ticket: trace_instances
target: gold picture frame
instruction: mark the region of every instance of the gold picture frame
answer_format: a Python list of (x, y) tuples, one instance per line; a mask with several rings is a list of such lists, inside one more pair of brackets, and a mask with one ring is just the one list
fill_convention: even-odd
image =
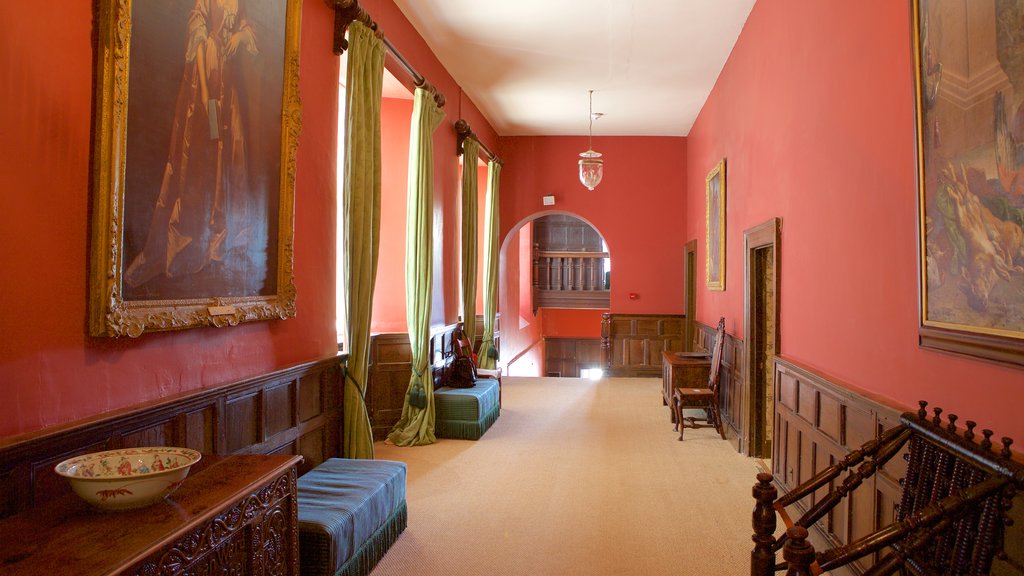
[(244, 322), (294, 317), (296, 293), (293, 276), (293, 222), (297, 143), (302, 121), (298, 88), (301, 0), (242, 0), (226, 3), (99, 0), (92, 190), (93, 204), (90, 257), (89, 333), (94, 336), (136, 337), (145, 332), (208, 326), (232, 326)]
[(724, 291), (726, 274), (725, 268), (726, 240), (726, 198), (725, 159), (721, 159), (706, 177), (706, 282), (708, 290)]
[(1024, 366), (1024, 252), (1024, 208), (1018, 203), (1024, 188), (1024, 141), (1019, 134), (1020, 119), (1024, 116), (1024, 41), (1018, 31), (1024, 26), (1024, 10), (1012, 3), (970, 2), (956, 4), (927, 0), (912, 0), (912, 14), (917, 145), (919, 284), (919, 342), (922, 347)]

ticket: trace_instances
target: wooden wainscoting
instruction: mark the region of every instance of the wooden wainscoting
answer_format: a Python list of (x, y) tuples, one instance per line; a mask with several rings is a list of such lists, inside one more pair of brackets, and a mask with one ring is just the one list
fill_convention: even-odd
[(606, 313), (602, 315), (602, 337), (601, 341), (602, 365), (606, 375), (630, 377), (662, 377), (662, 351), (678, 352), (684, 350), (685, 317), (680, 315), (619, 314)]
[[(772, 471), (781, 494), (788, 491), (899, 423), (900, 413), (918, 408), (901, 406), (819, 373), (789, 358), (776, 356), (774, 364), (775, 376), (775, 418)], [(850, 543), (895, 521), (901, 494), (900, 480), (906, 475), (905, 449), (895, 456), (817, 524), (811, 534), (817, 549)], [(1024, 576), (1024, 497), (1017, 494), (1010, 515), (1013, 523), (1007, 527), (1004, 539), (1006, 558), (994, 562), (991, 574)], [(958, 414), (960, 423), (970, 420), (979, 421), (979, 429), (985, 426), (985, 414), (962, 413), (957, 406), (940, 405), (945, 415)], [(836, 576), (863, 573), (876, 559), (867, 557), (849, 567), (831, 571)], [(795, 505), (802, 513), (827, 491), (827, 486)]]
[(228, 385), (184, 394), (113, 412), (66, 425), (0, 440), (0, 517), (4, 517), (70, 492), (69, 483), (54, 472), (54, 466), (61, 461), (83, 453), (138, 446), (182, 446), (206, 453), (229, 454), (252, 453), (303, 455), (298, 471), (302, 474), (327, 459), (341, 455), (342, 429), (342, 375), (344, 356), (340, 355), (298, 365)]
[(544, 368), (543, 372), (545, 376), (568, 377), (579, 377), (581, 369), (602, 367), (601, 356), (600, 339), (594, 338), (546, 338), (544, 340)]
[[(738, 449), (742, 427), (742, 401), (743, 389), (746, 384), (746, 380), (743, 373), (743, 359), (744, 341), (726, 332), (723, 350), (720, 377), (720, 411), (726, 436)], [(695, 335), (694, 349), (709, 351), (716, 332), (716, 327), (709, 326), (699, 322), (693, 322), (696, 328)]]
[[(412, 353), (407, 333), (380, 333), (371, 335), (369, 369), (365, 399), (373, 435), (375, 441), (383, 440), (400, 419), (412, 372)], [(431, 366), (443, 361), (444, 351), (450, 347), (452, 333), (457, 325), (453, 324), (431, 330)]]
[[(850, 386), (828, 378), (790, 359), (775, 357), (775, 421), (774, 425), (772, 471), (780, 488), (788, 491), (845, 456), (885, 430), (898, 424), (900, 414), (906, 409), (871, 398)], [(852, 498), (848, 498), (817, 525), (821, 535), (830, 545), (849, 543), (893, 521), (900, 494), (899, 480), (905, 474), (906, 464), (901, 455), (897, 455), (879, 472), (865, 482)], [(825, 493), (824, 489), (804, 501), (804, 509)], [(863, 570), (871, 562), (862, 562), (854, 566), (855, 570)]]

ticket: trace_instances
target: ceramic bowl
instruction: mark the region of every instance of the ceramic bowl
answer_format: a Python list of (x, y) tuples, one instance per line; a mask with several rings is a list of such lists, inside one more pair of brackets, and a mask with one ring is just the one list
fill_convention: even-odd
[(121, 510), (139, 508), (156, 503), (171, 494), (184, 480), (191, 466), (200, 460), (202, 454), (190, 449), (170, 447), (142, 447), (105, 451), (78, 456), (64, 461), (55, 467), (56, 473), (67, 478), (74, 492), (95, 507), (105, 510)]

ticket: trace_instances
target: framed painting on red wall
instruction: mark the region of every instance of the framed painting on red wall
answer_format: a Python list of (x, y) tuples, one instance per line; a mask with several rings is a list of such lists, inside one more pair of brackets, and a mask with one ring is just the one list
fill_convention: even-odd
[(300, 0), (181, 0), (174, 1), (102, 0), (98, 2), (98, 51), (94, 121), (93, 208), (90, 284), (89, 329), (93, 336), (137, 336), (145, 332), (222, 325), (295, 316), (295, 288), (292, 275), (293, 209), (296, 152), (301, 113), (298, 92)]
[(726, 216), (726, 196), (725, 159), (721, 159), (706, 177), (706, 283), (709, 290), (725, 291), (725, 266)]
[(1024, 366), (1024, 33), (1024, 2), (957, 2), (946, 0), (913, 0), (913, 28), (917, 124), (920, 340), (921, 346)]

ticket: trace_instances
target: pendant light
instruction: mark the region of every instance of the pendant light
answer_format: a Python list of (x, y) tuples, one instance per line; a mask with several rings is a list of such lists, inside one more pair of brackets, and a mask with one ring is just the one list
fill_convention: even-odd
[(591, 191), (595, 189), (601, 181), (603, 176), (603, 161), (601, 158), (602, 154), (594, 151), (592, 145), (592, 131), (594, 116), (593, 111), (592, 100), (593, 90), (589, 90), (590, 107), (589, 122), (589, 133), (588, 150), (580, 154), (579, 167), (579, 176), (581, 183)]

